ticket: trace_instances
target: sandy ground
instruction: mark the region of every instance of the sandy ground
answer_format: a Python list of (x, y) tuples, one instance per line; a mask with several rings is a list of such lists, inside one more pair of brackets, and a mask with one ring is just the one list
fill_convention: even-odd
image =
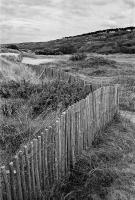
[(24, 57), (22, 61), (22, 63), (26, 64), (39, 65), (40, 64), (52, 62), (56, 62), (56, 59), (54, 58), (34, 58)]

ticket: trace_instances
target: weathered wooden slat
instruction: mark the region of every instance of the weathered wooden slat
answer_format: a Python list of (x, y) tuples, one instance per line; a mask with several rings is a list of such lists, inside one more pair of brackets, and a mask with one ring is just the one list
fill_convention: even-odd
[(82, 152), (83, 148), (83, 139), (84, 125), (84, 118), (83, 120), (84, 114), (84, 102), (82, 99), (79, 104), (79, 133), (80, 131), (79, 135), (79, 139), (80, 137), (79, 142), (79, 154)]
[(52, 183), (51, 170), (51, 127), (49, 127), (48, 130), (47, 138), (45, 139), (47, 139), (46, 144), (47, 145), (46, 148), (46, 157), (47, 155), (46, 159), (47, 157), (46, 163), (47, 161), (46, 165), (47, 163), (47, 169), (46, 167), (47, 171), (47, 177), (49, 185), (49, 187), (50, 187)]
[(49, 154), (49, 163), (50, 177), (50, 186), (54, 185), (53, 184), (54, 178), (54, 172), (53, 167), (54, 163), (53, 150), (53, 144), (54, 146), (53, 141), (53, 130), (51, 126), (50, 125), (48, 132), (49, 130), (49, 137), (47, 138), (49, 138), (48, 142), (49, 140), (48, 154), (49, 152), (48, 156)]
[(31, 174), (30, 167), (30, 163), (28, 155), (28, 150), (27, 146), (24, 146), (24, 150), (23, 148), (24, 152), (25, 158), (26, 168), (27, 173), (26, 171), (27, 176), (27, 180), (28, 192), (28, 198), (31, 200), (32, 200), (32, 185)]
[(22, 186), (23, 199), (27, 199), (26, 200), (28, 199), (28, 196), (26, 187), (26, 183), (25, 176), (26, 178), (25, 173), (25, 165), (24, 156), (22, 151), (19, 152), (20, 167), (21, 182)]
[(45, 155), (44, 148), (44, 134), (42, 131), (41, 136), (41, 163), (42, 161), (41, 165), (42, 163), (41, 170), (41, 175), (42, 179), (41, 177), (42, 183), (42, 189), (44, 189), (45, 185), (44, 179), (45, 175), (45, 169), (44, 171), (45, 167), (45, 163), (44, 159)]
[(86, 113), (87, 119), (86, 117), (87, 127), (87, 146), (90, 146), (91, 142), (91, 139), (89, 131), (90, 131), (90, 111), (89, 100), (89, 96), (87, 96), (86, 99), (86, 106), (87, 108)]
[(41, 136), (38, 136), (38, 166), (39, 172), (40, 186), (44, 185), (42, 183), (42, 169), (43, 171), (42, 164), (42, 151), (41, 147), (42, 149), (41, 144)]
[(87, 114), (87, 103), (85, 98), (84, 100), (84, 150), (86, 150), (88, 145), (88, 127)]
[(57, 172), (57, 168), (56, 170), (57, 164), (56, 160), (57, 162), (56, 158), (57, 160), (56, 146), (56, 124), (54, 124), (52, 125), (52, 129), (53, 135), (52, 136), (53, 150), (53, 185), (57, 179), (57, 174), (56, 176)]
[(68, 173), (68, 171), (69, 171), (72, 164), (72, 152), (71, 147), (72, 149), (71, 144), (71, 108), (69, 107), (66, 113), (67, 113), (66, 116), (66, 131), (67, 145), (67, 166), (66, 173)]
[(12, 199), (17, 200), (16, 187), (15, 175), (16, 171), (14, 170), (14, 166), (13, 162), (10, 162), (9, 164), (10, 178), (11, 193)]
[(6, 171), (6, 170), (5, 166), (2, 166), (1, 169), (2, 174), (5, 186), (6, 192), (6, 196), (7, 200), (12, 200), (11, 195), (11, 189), (8, 178)]
[[(3, 200), (3, 194), (2, 181), (2, 176), (1, 167), (0, 170), (0, 200)], [(12, 183), (12, 182), (11, 181), (11, 183)], [(16, 200), (16, 199), (15, 198), (15, 200)]]
[(66, 142), (65, 133), (65, 125), (66, 121), (65, 123), (65, 117), (66, 113), (64, 112), (63, 112), (60, 118), (60, 127), (61, 139), (60, 143), (61, 141), (61, 170), (62, 178), (65, 174), (66, 166), (66, 161), (67, 151), (66, 153), (67, 146), (65, 140)]
[(75, 146), (75, 109), (73, 104), (71, 107), (71, 140), (72, 154), (72, 161), (73, 167), (76, 161)]
[(45, 173), (44, 171), (45, 175), (44, 180), (45, 184), (45, 188), (48, 188), (49, 186), (49, 180), (48, 175), (49, 177), (48, 168), (48, 144), (49, 146), (48, 139), (48, 133), (49, 135), (48, 129), (45, 129), (44, 142), (44, 158), (45, 168), (44, 169)]
[(20, 160), (17, 155), (16, 157), (15, 155), (15, 165), (16, 169), (17, 183), (18, 194), (18, 198), (19, 200), (23, 200), (22, 187), (21, 181), (22, 183), (21, 179), (20, 168)]
[(36, 187), (37, 191), (36, 194), (37, 192), (37, 197), (40, 198), (41, 196), (41, 189), (40, 184), (39, 173), (38, 158), (37, 159), (38, 151), (38, 140), (37, 139), (33, 139), (33, 144), (34, 150), (33, 154), (34, 152), (34, 169), (35, 173)]
[(31, 170), (32, 184), (33, 196), (36, 200), (37, 198), (37, 194), (35, 182), (35, 176), (34, 163), (34, 150), (32, 149), (34, 149), (33, 145), (33, 141), (29, 144), (31, 145), (31, 149), (30, 162)]
[(56, 121), (56, 129), (55, 140), (56, 144), (55, 149), (55, 158), (56, 172), (56, 179), (57, 181), (60, 177), (59, 176), (59, 167), (60, 169), (59, 162), (60, 164), (59, 159), (59, 131), (60, 121), (58, 118)]

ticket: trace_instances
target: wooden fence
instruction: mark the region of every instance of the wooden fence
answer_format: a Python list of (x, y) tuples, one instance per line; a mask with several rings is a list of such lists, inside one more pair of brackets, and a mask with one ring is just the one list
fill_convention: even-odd
[[(48, 79), (53, 79), (54, 81), (54, 79), (67, 81), (71, 83), (75, 82), (76, 81), (80, 83), (81, 84), (87, 85), (91, 85), (93, 86), (93, 90), (94, 90), (102, 86), (101, 84), (97, 84), (97, 83), (95, 84), (89, 80), (85, 81), (87, 80), (82, 79), (79, 75), (75, 73), (69, 72), (64, 71), (64, 69), (60, 69), (55, 67), (46, 67), (45, 64), (40, 64), (38, 67), (42, 67), (43, 65), (43, 68), (41, 72), (41, 69), (39, 68), (40, 73), (39, 78), (41, 78), (43, 81), (45, 77), (50, 78)], [(33, 69), (34, 67), (35, 69), (36, 71), (37, 69), (37, 66), (34, 65), (29, 64), (27, 65)]]
[(105, 86), (107, 87), (102, 87), (89, 94), (87, 97), (69, 107), (52, 126), (47, 129), (40, 135), (35, 139), (34, 139), (26, 146), (15, 156), (13, 161), (6, 167), (5, 166), (1, 167), (0, 178), (0, 200), (25, 200), (42, 199), (42, 191), (48, 190), (52, 187), (55, 182), (65, 176), (75, 164), (77, 158), (81, 153), (84, 150), (91, 146), (93, 140), (95, 135), (112, 119), (118, 108), (118, 86)]

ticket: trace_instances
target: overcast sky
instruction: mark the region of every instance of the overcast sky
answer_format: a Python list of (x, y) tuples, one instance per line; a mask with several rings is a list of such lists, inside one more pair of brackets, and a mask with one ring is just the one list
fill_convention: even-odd
[(45, 41), (63, 37), (73, 35), (90, 32), (92, 31), (110, 28), (130, 26), (135, 26), (135, 0), (0, 0), (0, 43), (28, 42), (29, 41)]

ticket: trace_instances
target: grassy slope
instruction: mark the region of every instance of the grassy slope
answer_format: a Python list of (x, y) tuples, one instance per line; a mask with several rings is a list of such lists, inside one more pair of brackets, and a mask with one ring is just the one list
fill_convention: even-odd
[(72, 45), (78, 51), (90, 52), (103, 53), (114, 53), (123, 52), (123, 53), (129, 50), (134, 49), (135, 51), (135, 28), (130, 31), (126, 30), (126, 28), (122, 30), (122, 29), (111, 31), (110, 32), (106, 30), (100, 32), (100, 31), (76, 36), (59, 39), (47, 42), (39, 42), (21, 43), (16, 45), (21, 49), (36, 51), (37, 50), (42, 50), (45, 48), (52, 49), (50, 50), (58, 49), (64, 45)]

